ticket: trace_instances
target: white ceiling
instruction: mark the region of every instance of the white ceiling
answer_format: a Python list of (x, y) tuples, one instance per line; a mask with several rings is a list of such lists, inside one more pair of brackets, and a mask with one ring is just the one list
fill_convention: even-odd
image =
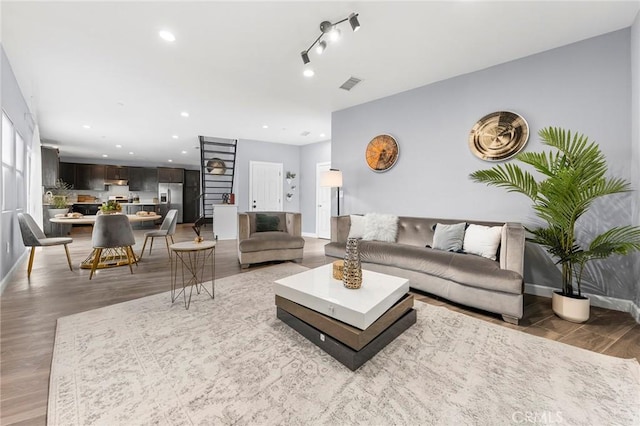
[[(62, 157), (97, 157), (107, 153), (110, 160), (167, 162), (171, 158), (175, 164), (199, 163), (198, 135), (257, 140), (301, 145), (331, 139), (331, 112), (389, 95), (630, 26), (640, 7), (640, 1), (550, 1), (528, 2), (513, 1), (367, 2), (267, 2), (14, 2), (2, 0), (2, 42), (23, 93), (40, 126), (41, 138), (59, 146)], [(340, 25), (344, 37), (321, 56), (310, 52), (315, 77), (302, 77), (303, 65), (300, 55), (320, 33), (318, 24), (325, 19), (335, 23), (352, 12), (358, 12), (362, 29), (354, 33), (346, 22)], [(364, 80), (349, 93), (337, 88), (352, 75)], [(178, 40), (169, 44), (157, 36), (161, 29), (171, 30)], [(180, 117), (181, 111), (189, 111), (189, 118)]]

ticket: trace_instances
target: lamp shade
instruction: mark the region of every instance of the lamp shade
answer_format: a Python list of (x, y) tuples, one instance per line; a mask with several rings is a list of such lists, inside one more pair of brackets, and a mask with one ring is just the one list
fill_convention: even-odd
[(322, 173), (320, 179), (320, 186), (325, 187), (342, 187), (343, 181), (342, 172), (339, 170), (332, 169)]

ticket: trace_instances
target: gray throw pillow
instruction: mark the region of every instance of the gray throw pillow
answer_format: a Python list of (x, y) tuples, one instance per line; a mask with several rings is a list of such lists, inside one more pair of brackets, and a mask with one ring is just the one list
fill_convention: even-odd
[(466, 223), (451, 224), (450, 225), (438, 223), (435, 228), (433, 239), (433, 248), (438, 250), (458, 252), (462, 249), (464, 239)]
[(256, 214), (256, 232), (262, 232), (279, 231), (279, 227), (280, 219), (276, 216), (272, 216), (264, 214)]

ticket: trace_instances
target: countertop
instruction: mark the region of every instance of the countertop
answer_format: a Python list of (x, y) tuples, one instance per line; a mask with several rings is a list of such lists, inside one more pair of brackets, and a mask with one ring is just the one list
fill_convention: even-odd
[[(137, 203), (119, 203), (123, 206), (146, 205), (160, 205), (164, 203), (144, 202), (139, 202)], [(82, 205), (101, 205), (104, 203), (102, 202), (75, 202), (69, 204)]]

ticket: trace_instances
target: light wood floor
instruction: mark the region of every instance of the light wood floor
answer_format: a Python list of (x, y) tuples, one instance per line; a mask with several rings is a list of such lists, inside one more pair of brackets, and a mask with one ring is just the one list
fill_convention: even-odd
[[(72, 235), (74, 242), (69, 246), (75, 271), (69, 271), (62, 246), (37, 249), (31, 280), (26, 279), (26, 258), (14, 274), (1, 297), (0, 314), (0, 425), (22, 424), (45, 425), (46, 421), (48, 383), (57, 318), (169, 290), (168, 256), (163, 239), (156, 239), (151, 256), (147, 252), (132, 276), (127, 267), (121, 267), (102, 270), (89, 282), (89, 271), (75, 267), (91, 252), (91, 227), (73, 227)], [(417, 294), (417, 300), (445, 307), (490, 322), (613, 356), (640, 359), (640, 327), (629, 314), (592, 307), (592, 317), (588, 323), (580, 325), (561, 320), (552, 314), (549, 299), (533, 296), (525, 296), (525, 317), (518, 327), (505, 323), (498, 316), (463, 307), (423, 294)], [(219, 241), (216, 252), (216, 277), (220, 278), (244, 272), (237, 263), (235, 241)], [(327, 241), (307, 238), (302, 266), (315, 267), (332, 261), (324, 256), (323, 247)], [(178, 225), (175, 242), (191, 240), (195, 235), (188, 224)], [(142, 246), (144, 230), (135, 230), (137, 244), (134, 248), (138, 254)], [(253, 266), (249, 270), (267, 266)]]

